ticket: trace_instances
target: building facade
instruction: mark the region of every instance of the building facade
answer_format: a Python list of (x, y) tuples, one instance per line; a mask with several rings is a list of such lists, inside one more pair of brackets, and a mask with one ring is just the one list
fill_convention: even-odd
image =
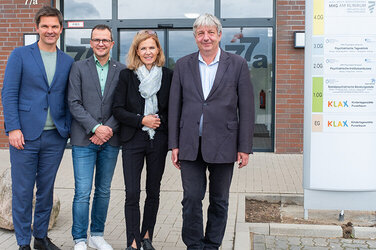
[[(141, 0), (137, 1), (119, 0), (62, 0), (58, 1), (38, 0), (2, 0), (0, 6), (0, 82), (2, 86), (7, 59), (14, 48), (36, 40), (33, 17), (36, 11), (44, 5), (54, 6), (61, 10), (64, 16), (64, 29), (60, 41), (60, 48), (77, 60), (93, 55), (89, 45), (91, 28), (100, 23), (108, 24), (113, 30), (115, 45), (112, 51), (112, 57), (124, 63), (126, 55), (134, 35), (141, 29), (152, 29), (157, 32), (167, 59), (166, 66), (173, 69), (176, 61), (181, 57), (197, 50), (192, 31), (192, 24), (199, 13), (212, 13), (221, 20), (224, 29), (220, 47), (224, 50), (241, 55), (248, 63), (254, 88), (255, 96), (256, 123), (254, 141), (255, 151), (261, 151), (281, 153), (301, 153), (303, 149), (304, 61), (304, 49), (294, 48), (294, 35), (296, 31), (304, 31), (304, 21), (305, 1), (293, 1), (271, 0), (260, 1), (252, 0), (209, 0), (205, 1), (199, 0), (182, 1), (176, 0)], [(2, 125), (0, 131), (0, 148), (8, 148), (8, 141)], [(0, 116), (0, 123), (4, 123), (2, 110)]]

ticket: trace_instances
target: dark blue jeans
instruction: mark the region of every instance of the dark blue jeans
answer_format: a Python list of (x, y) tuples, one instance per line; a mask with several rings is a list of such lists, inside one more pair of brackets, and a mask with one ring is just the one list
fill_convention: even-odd
[(33, 233), (34, 237), (41, 238), (46, 237), (47, 233), (51, 210), (53, 203), (53, 191), (56, 174), (63, 155), (67, 140), (66, 138), (61, 137), (57, 129), (43, 131), (40, 137), (35, 140), (25, 140), (24, 150), (19, 150), (12, 146), (9, 147), (10, 152), (12, 183), (12, 212), (14, 227), (18, 245), (29, 245), (31, 238), (32, 205), (34, 185), (36, 184), (37, 191), (36, 194), (36, 201), (34, 214)]
[(76, 243), (87, 240), (87, 234), (89, 219), (89, 205), (94, 173), (95, 168), (95, 188), (91, 216), (91, 222), (90, 231), (92, 236), (103, 236), (105, 222), (106, 220), (110, 196), (110, 189), (119, 151), (119, 147), (115, 147), (108, 144), (98, 145), (92, 143), (87, 146), (73, 146), (72, 150), (75, 184), (75, 192), (72, 209), (73, 218), (72, 235)]

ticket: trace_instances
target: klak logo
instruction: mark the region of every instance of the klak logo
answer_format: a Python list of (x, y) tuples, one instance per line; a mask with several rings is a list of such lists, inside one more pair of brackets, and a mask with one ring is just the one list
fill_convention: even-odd
[(339, 127), (349, 127), (348, 125), (348, 121), (346, 120), (342, 121), (328, 121), (328, 127), (338, 128)]
[(368, 1), (368, 8), (370, 13), (374, 13), (375, 5), (376, 5), (376, 1)]
[(328, 101), (328, 108), (347, 108), (349, 107), (347, 99), (346, 101)]
[(375, 84), (376, 83), (376, 79), (374, 78), (372, 78), (371, 81), (371, 83)]

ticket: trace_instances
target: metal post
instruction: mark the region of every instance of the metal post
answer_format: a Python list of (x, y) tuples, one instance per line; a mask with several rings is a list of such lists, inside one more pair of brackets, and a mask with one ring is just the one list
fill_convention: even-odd
[(340, 210), (342, 211), (340, 212), (338, 220), (340, 221), (344, 221), (344, 210)]
[(304, 209), (304, 220), (308, 220), (308, 209)]

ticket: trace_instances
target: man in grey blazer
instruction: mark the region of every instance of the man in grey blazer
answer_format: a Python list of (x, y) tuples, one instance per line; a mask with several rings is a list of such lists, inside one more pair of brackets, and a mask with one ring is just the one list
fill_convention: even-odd
[[(188, 249), (218, 249), (221, 245), (225, 230), (227, 219), (229, 192), (233, 171), (234, 162), (238, 160), (239, 168), (247, 165), (249, 156), (252, 151), (253, 130), (254, 122), (254, 103), (253, 90), (247, 63), (244, 59), (237, 55), (225, 52), (219, 48), (222, 32), (222, 27), (218, 19), (210, 14), (205, 14), (198, 17), (193, 26), (194, 35), (199, 51), (181, 58), (176, 63), (170, 91), (169, 110), (169, 147), (172, 151), (172, 161), (175, 167), (181, 170), (181, 175), (184, 192), (183, 201), (183, 219), (182, 238)], [(206, 189), (206, 170), (209, 170), (209, 206), (205, 233), (203, 232), (202, 203)]]
[(72, 116), (71, 135), (72, 153), (75, 183), (75, 192), (72, 209), (73, 218), (72, 235), (75, 242), (75, 250), (86, 250), (86, 245), (89, 220), (89, 204), (94, 172), (95, 172), (95, 189), (91, 214), (90, 235), (88, 245), (93, 248), (106, 250), (113, 249), (103, 238), (104, 226), (106, 219), (110, 196), (110, 188), (120, 146), (117, 130), (119, 125), (112, 114), (113, 95), (118, 82), (120, 72), (126, 66), (111, 59), (110, 52), (114, 44), (111, 29), (105, 25), (97, 25), (92, 29), (90, 42), (94, 55), (87, 59), (75, 62), (72, 67), (69, 78), (68, 93), (68, 103)]

